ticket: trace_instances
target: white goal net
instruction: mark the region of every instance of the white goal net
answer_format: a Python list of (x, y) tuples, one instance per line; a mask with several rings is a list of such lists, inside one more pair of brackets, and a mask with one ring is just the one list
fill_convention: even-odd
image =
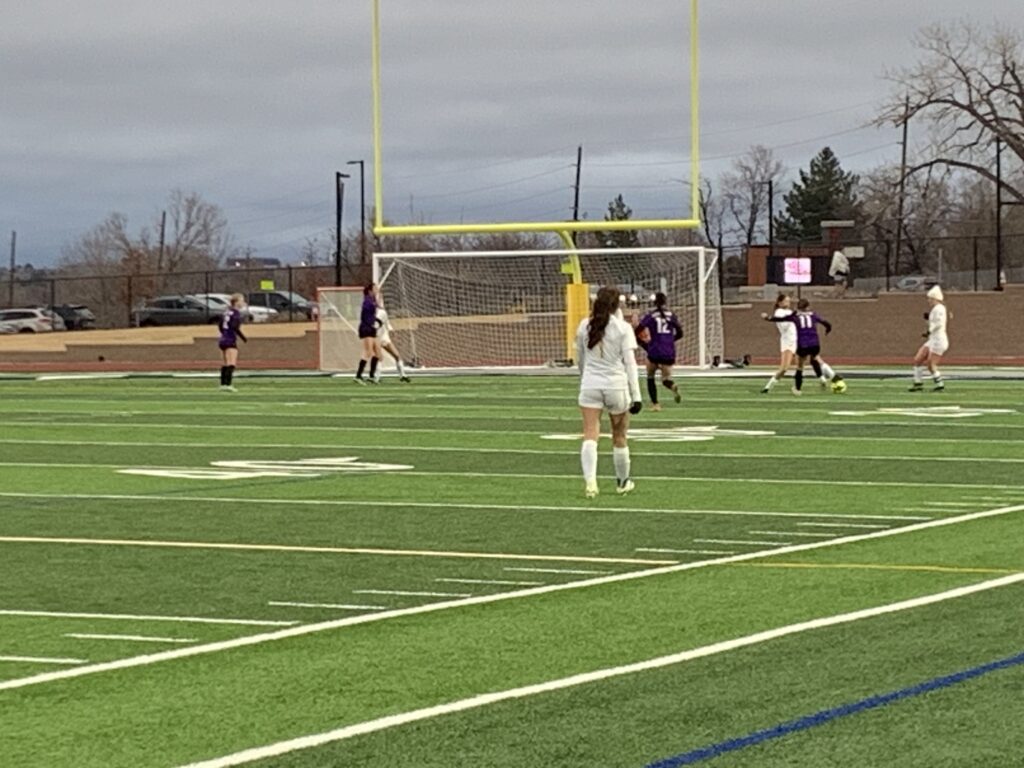
[[(416, 367), (437, 368), (539, 366), (567, 363), (573, 356), (572, 341), (580, 319), (588, 313), (590, 300), (601, 286), (617, 287), (625, 298), (623, 310), (627, 318), (639, 319), (650, 307), (654, 292), (666, 293), (669, 307), (679, 315), (685, 334), (676, 347), (679, 365), (707, 367), (713, 355), (723, 354), (723, 329), (715, 250), (691, 247), (471, 252), (377, 253), (373, 258), (375, 280), (380, 283), (391, 326), (390, 337), (407, 362)], [(321, 369), (343, 371), (353, 369), (358, 361), (356, 330), (359, 309), (350, 289), (321, 290)]]

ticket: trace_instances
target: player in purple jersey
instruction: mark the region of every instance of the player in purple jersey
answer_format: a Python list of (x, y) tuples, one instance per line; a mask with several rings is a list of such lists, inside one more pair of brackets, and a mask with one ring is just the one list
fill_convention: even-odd
[(809, 359), (816, 376), (824, 383), (830, 380), (834, 382), (842, 381), (842, 377), (829, 369), (832, 374), (829, 378), (824, 374), (820, 354), (821, 343), (816, 326), (820, 324), (825, 328), (826, 335), (832, 331), (832, 325), (815, 312), (810, 310), (810, 302), (805, 298), (801, 298), (798, 303), (796, 312), (787, 316), (772, 316), (762, 313), (762, 319), (777, 323), (794, 323), (797, 331), (796, 353), (798, 360), (798, 366), (795, 376), (794, 394), (800, 394), (802, 390), (804, 366)]
[(369, 382), (377, 383), (375, 379), (377, 366), (379, 361), (376, 355), (376, 341), (378, 325), (377, 315), (379, 287), (376, 283), (370, 283), (364, 287), (364, 299), (361, 307), (358, 333), (362, 348), (360, 360), (355, 379), (357, 383), (364, 384), (368, 381), (363, 376), (367, 362), (370, 362), (369, 377)]
[(664, 293), (658, 292), (654, 298), (655, 308), (642, 317), (637, 327), (637, 339), (646, 352), (647, 387), (652, 404), (651, 411), (660, 411), (655, 375), (660, 370), (663, 385), (671, 391), (677, 404), (682, 400), (677, 384), (672, 380), (672, 367), (676, 361), (676, 343), (683, 335), (681, 326), (675, 314), (667, 308), (667, 298)]
[(231, 296), (229, 308), (225, 310), (219, 324), (220, 335), (218, 345), (222, 353), (223, 361), (220, 376), (221, 389), (225, 391), (237, 391), (232, 383), (234, 371), (238, 360), (238, 340), (248, 341), (241, 329), (242, 319), (241, 310), (244, 305), (244, 297), (237, 293)]

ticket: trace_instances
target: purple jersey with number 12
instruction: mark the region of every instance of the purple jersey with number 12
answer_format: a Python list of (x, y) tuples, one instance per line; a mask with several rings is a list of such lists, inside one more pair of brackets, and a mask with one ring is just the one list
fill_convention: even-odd
[(236, 347), (240, 333), (240, 328), (242, 320), (241, 311), (232, 307), (225, 311), (222, 316), (220, 323), (220, 333), (219, 346), (222, 348)]
[(674, 363), (676, 357), (675, 342), (682, 337), (682, 331), (678, 320), (674, 313), (668, 310), (656, 310), (646, 314), (640, 321), (639, 326), (647, 330), (650, 335), (650, 340), (645, 347), (648, 358), (653, 362)]

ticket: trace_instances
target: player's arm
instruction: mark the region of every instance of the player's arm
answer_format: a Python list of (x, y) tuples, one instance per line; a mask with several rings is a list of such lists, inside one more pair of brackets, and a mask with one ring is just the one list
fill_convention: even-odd
[(767, 321), (777, 323), (790, 322), (797, 323), (796, 315), (778, 316), (771, 316), (766, 313), (761, 313), (761, 318)]
[(247, 343), (247, 338), (241, 330), (241, 314), (235, 314), (230, 321), (230, 326), (239, 339)]
[(830, 334), (832, 330), (832, 324), (827, 321), (819, 316), (816, 317), (817, 322), (822, 325), (825, 329), (826, 335)]
[[(630, 335), (625, 336), (622, 351), (622, 360), (625, 369), (630, 396), (631, 404), (635, 405), (642, 402), (642, 399), (639, 382), (639, 373), (635, 357), (636, 346), (635, 339)], [(639, 408), (630, 411), (634, 413), (638, 412)]]
[(586, 325), (581, 325), (576, 338), (576, 352), (577, 364), (580, 375), (584, 374), (585, 364), (585, 360), (587, 348), (587, 338)]
[(679, 341), (683, 336), (683, 331), (677, 317), (673, 316), (672, 321), (673, 334), (674, 336), (674, 341)]

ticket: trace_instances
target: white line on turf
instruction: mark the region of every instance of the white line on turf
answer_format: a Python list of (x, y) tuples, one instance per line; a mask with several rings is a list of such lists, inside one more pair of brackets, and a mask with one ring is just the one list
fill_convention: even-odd
[(696, 543), (703, 544), (747, 545), (754, 546), (788, 546), (790, 542), (776, 541), (750, 540), (714, 539), (709, 539), (699, 538), (692, 540)]
[(401, 596), (424, 597), (466, 598), (472, 597), (472, 593), (454, 593), (423, 591), (409, 591), (393, 590), (371, 589), (362, 589), (358, 590), (353, 590), (353, 594), (371, 594)]
[(793, 532), (758, 530), (750, 530), (746, 532), (753, 535), (786, 536), (808, 538), (831, 538), (838, 534), (832, 533), (827, 534), (821, 533)]
[(714, 550), (673, 549), (662, 548), (636, 548), (635, 551), (640, 552), (675, 554), (721, 555), (731, 555), (736, 553), (732, 551)]
[(499, 702), (528, 697), (665, 667), (762, 644), (784, 637), (898, 613), (944, 602), (1024, 582), (1024, 573), (1009, 576), (911, 599), (792, 624), (676, 653), (626, 665), (601, 669), (522, 687), (472, 696), (464, 699), (348, 725), (328, 732), (296, 738), (245, 750), (221, 757), (192, 763), (182, 768), (227, 768), (319, 746), (411, 723), (478, 708)]
[(230, 625), (278, 627), (291, 627), (299, 623), (294, 621), (276, 621), (178, 616), (94, 613), (72, 612), (62, 612), (31, 610), (0, 609), (0, 616), (44, 617), (53, 618), (73, 618), (127, 621), (145, 621), (195, 623), (223, 625)]
[(64, 637), (79, 639), (112, 640), (138, 642), (168, 643), (175, 644), (184, 644), (198, 642), (198, 638), (175, 638), (151, 636), (110, 634), (72, 633), (66, 633)]
[(459, 578), (435, 578), (434, 581), (438, 583), (447, 583), (470, 584), (484, 585), (507, 586), (539, 586), (545, 582), (529, 581), (491, 580), (481, 579)]
[(269, 601), (268, 605), (272, 606), (285, 607), (336, 609), (341, 610), (387, 610), (388, 606), (348, 604), (319, 603), (301, 602), (273, 601)]
[(890, 527), (885, 525), (865, 524), (841, 523), (811, 522), (796, 522), (797, 526), (817, 527), (838, 528), (868, 529), (875, 530), (881, 530)]
[(164, 541), (104, 539), (0, 536), (0, 543), (77, 544), (95, 546), (113, 546), (198, 549), (219, 549), (253, 551), (368, 555), (391, 556), (434, 557), (454, 559), (482, 559), (623, 564), (648, 565), (661, 565), (672, 564), (676, 561), (627, 558), (614, 558), (579, 556), (536, 555), (522, 554), (465, 552), (436, 550), (411, 550), (331, 547), (210, 542)]
[(515, 567), (507, 567), (502, 570), (509, 572), (543, 573), (556, 574), (583, 575), (599, 575), (612, 573), (608, 571), (596, 570), (549, 569), (539, 568)]
[(86, 660), (67, 658), (33, 657), (29, 656), (6, 656), (0, 656), (0, 662), (25, 663), (51, 664), (56, 665), (82, 665), (90, 663)]
[(100, 663), (4, 681), (0, 681), (0, 691), (14, 689), (92, 674), (141, 667), (157, 663), (282, 640), (357, 625), (413, 615), (417, 615), (610, 584), (741, 562), (781, 556), (902, 535), (1002, 516), (1024, 511), (1024, 505), (1016, 505), (918, 523), (896, 528), (844, 536), (825, 541), (777, 547), (771, 549), (638, 571), (632, 571), (469, 598), (425, 604), (418, 606), (295, 626), (264, 633)]
[(951, 502), (931, 501), (927, 501), (922, 503), (924, 507), (943, 507), (968, 508), (977, 506), (977, 501), (959, 501)]
[[(194, 496), (127, 494), (69, 494), (0, 492), (0, 498), (125, 501), (203, 502), (221, 504), (260, 504), (290, 506), (342, 506), (359, 507), (492, 510), (513, 511), (594, 512), (593, 506), (509, 505), (433, 502), (348, 500), (252, 497)], [(623, 513), (639, 513), (685, 515), (770, 517), (812, 519), (918, 521), (929, 521), (932, 517), (864, 514), (820, 513), (690, 509), (653, 510), (639, 507), (615, 507), (615, 511)]]

